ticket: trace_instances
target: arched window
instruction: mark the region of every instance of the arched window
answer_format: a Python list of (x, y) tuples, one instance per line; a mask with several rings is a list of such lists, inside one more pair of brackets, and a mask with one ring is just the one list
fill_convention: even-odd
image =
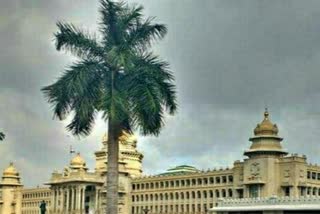
[(208, 178), (204, 178), (203, 181), (204, 185), (207, 185), (208, 183)]
[(212, 177), (210, 177), (209, 182), (210, 184), (214, 184), (214, 178)]
[(168, 200), (168, 193), (165, 193), (165, 200)]
[(190, 197), (190, 193), (188, 192), (186, 192), (186, 199), (189, 199)]
[(173, 196), (174, 198), (172, 191), (170, 194), (170, 200), (173, 200)]
[(196, 192), (192, 191), (192, 199), (195, 199), (195, 193)]
[(200, 177), (198, 180), (198, 185), (202, 185), (202, 179)]
[(179, 199), (179, 193), (177, 191), (175, 194), (175, 199)]
[(195, 186), (196, 184), (196, 179), (192, 179), (192, 185)]
[(180, 197), (183, 201), (184, 197), (184, 193), (182, 191), (180, 194)]
[(228, 197), (233, 197), (233, 193), (232, 189), (228, 189)]
[(220, 194), (219, 190), (215, 190), (216, 198), (220, 198)]
[(213, 198), (214, 197), (212, 189), (211, 191), (210, 189), (209, 194), (210, 198)]
[(203, 196), (206, 200), (207, 196), (207, 192), (205, 191), (203, 191)]
[(226, 190), (224, 189), (222, 189), (222, 197), (226, 197)]
[(200, 199), (201, 199), (201, 192), (199, 191), (197, 191), (197, 198)]

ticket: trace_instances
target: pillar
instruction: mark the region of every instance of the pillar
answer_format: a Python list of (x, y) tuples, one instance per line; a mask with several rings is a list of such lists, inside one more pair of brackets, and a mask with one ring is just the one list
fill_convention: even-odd
[(80, 211), (81, 199), (81, 186), (79, 187), (77, 187), (76, 192), (77, 192), (76, 194), (77, 198), (76, 196), (77, 200), (76, 205), (76, 210), (79, 211)]
[(70, 194), (70, 190), (67, 186), (66, 190), (66, 194), (67, 192), (66, 197), (66, 213), (69, 213), (69, 206)]

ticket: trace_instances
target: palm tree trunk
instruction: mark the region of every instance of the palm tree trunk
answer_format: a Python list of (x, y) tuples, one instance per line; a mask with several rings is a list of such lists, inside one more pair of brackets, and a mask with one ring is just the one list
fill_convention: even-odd
[(118, 171), (119, 149), (119, 144), (118, 140), (119, 136), (119, 132), (118, 127), (114, 124), (112, 122), (110, 118), (109, 120), (108, 133), (108, 149), (107, 176), (107, 206), (106, 213), (109, 214), (117, 214), (118, 212), (118, 179), (119, 175)]

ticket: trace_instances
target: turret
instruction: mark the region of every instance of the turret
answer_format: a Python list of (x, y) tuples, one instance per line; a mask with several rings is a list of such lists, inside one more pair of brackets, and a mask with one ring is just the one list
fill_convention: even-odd
[(14, 166), (13, 163), (9, 163), (11, 164), (3, 171), (2, 181), (0, 184), (0, 189), (2, 193), (2, 200), (3, 202), (0, 214), (1, 213), (15, 213), (20, 214), (21, 212), (22, 196), (22, 191), (21, 193), (22, 187), (24, 185), (21, 184), (20, 177), (18, 172)]
[(281, 143), (281, 142), (284, 139), (278, 136), (278, 132), (279, 132), (277, 125), (272, 123), (270, 120), (268, 110), (266, 109), (264, 113), (264, 118), (262, 122), (258, 124), (254, 130), (254, 136), (249, 139), (252, 143), (250, 149), (246, 151), (245, 151), (244, 155), (250, 156), (255, 155), (261, 154), (276, 155), (285, 155), (288, 153), (283, 150)]

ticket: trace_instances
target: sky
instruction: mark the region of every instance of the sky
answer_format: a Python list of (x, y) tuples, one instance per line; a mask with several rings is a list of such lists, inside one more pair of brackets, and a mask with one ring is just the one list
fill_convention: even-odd
[[(143, 165), (144, 175), (156, 174), (178, 165), (187, 164), (202, 169), (226, 167), (232, 167), (234, 161), (244, 159), (243, 153), (250, 145), (249, 139), (253, 134), (253, 129), (263, 118), (264, 107), (268, 107), (271, 119), (279, 128), (279, 135), (284, 138), (283, 146), (290, 153), (306, 154), (310, 163), (319, 163), (320, 109), (320, 1), (282, 0), (200, 0), (129, 0), (130, 4), (143, 4), (145, 16), (156, 16), (156, 22), (167, 24), (168, 34), (163, 40), (156, 43), (153, 48), (154, 52), (169, 62), (176, 79), (179, 108), (177, 115), (165, 117), (166, 124), (159, 136), (138, 136), (138, 150), (144, 154)], [(69, 151), (71, 146), (85, 158), (90, 169), (94, 168), (94, 152), (102, 147), (101, 140), (106, 130), (106, 123), (98, 118), (92, 134), (85, 138), (76, 138), (66, 131), (67, 122), (54, 119), (49, 105), (40, 91), (41, 87), (53, 83), (61, 74), (66, 67), (76, 60), (71, 54), (55, 50), (53, 34), (57, 31), (56, 22), (61, 21), (71, 23), (95, 33), (100, 17), (98, 13), (99, 4), (98, 0), (89, 1), (85, 0), (28, 0), (0, 0), (0, 131), (5, 132), (6, 138), (0, 145), (0, 170), (5, 169), (12, 160), (21, 174), (23, 184), (28, 187), (40, 186), (49, 180), (53, 170), (61, 170), (68, 165), (71, 158)]]

